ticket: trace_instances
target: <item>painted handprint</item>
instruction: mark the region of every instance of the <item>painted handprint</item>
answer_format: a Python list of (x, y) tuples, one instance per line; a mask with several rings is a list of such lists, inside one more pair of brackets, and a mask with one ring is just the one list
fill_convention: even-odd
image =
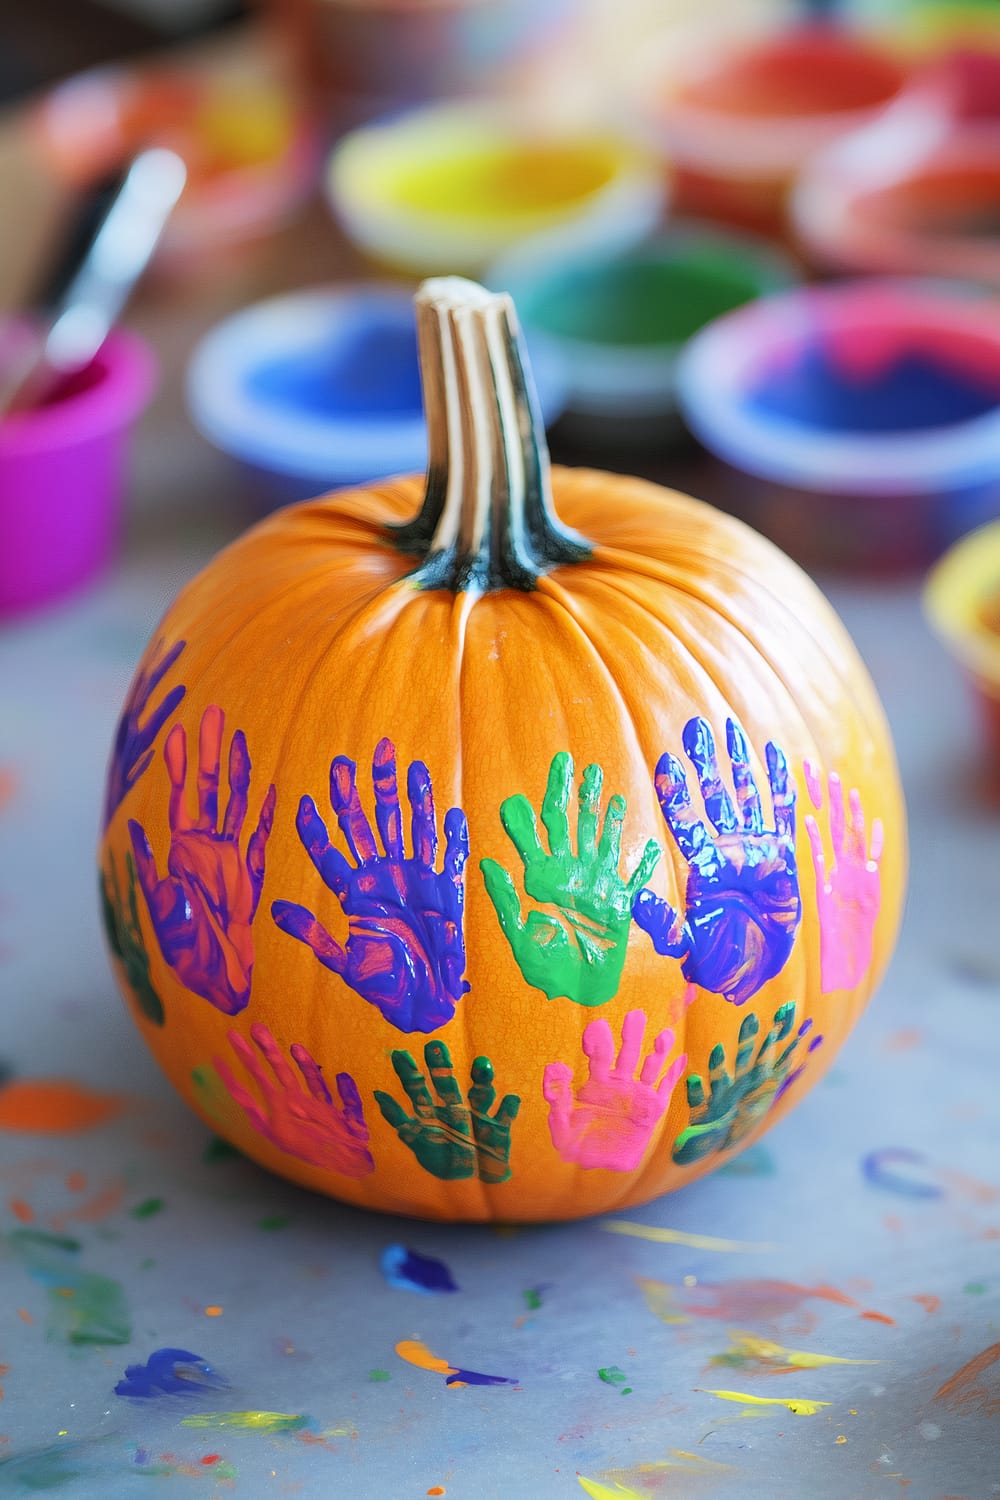
[(507, 798), (500, 808), (501, 822), (523, 864), (525, 893), (532, 900), (554, 908), (554, 914), (533, 909), (523, 919), (520, 899), (508, 870), (490, 858), (480, 861), (486, 888), (524, 980), (552, 999), (562, 996), (587, 1007), (603, 1004), (617, 993), (625, 958), (633, 900), (654, 869), (661, 853), (654, 840), (648, 842), (635, 872), (627, 881), (620, 876), (621, 840), (627, 802), (621, 794), (610, 797), (599, 839), (598, 824), (603, 784), (603, 769), (596, 763), (585, 768), (579, 790), (576, 847), (571, 842), (568, 812), (574, 781), (574, 762), (569, 752), (558, 752), (552, 760), (541, 810), (549, 851), (543, 848), (533, 808), (521, 793)]
[(332, 846), (328, 830), (311, 797), (301, 798), (296, 824), (301, 843), (350, 922), (346, 945), (341, 946), (308, 908), (282, 899), (272, 904), (272, 915), (279, 928), (310, 947), (318, 960), (403, 1032), (432, 1032), (450, 1021), (469, 984), (465, 981), (464, 872), (469, 846), (467, 822), (461, 809), (450, 808), (444, 820), (445, 848), (441, 871), (435, 869), (438, 841), (435, 806), (429, 772), (422, 762), (411, 762), (406, 783), (411, 810), (411, 856), (405, 856), (394, 744), (384, 737), (375, 748), (372, 770), (380, 851), (359, 797), (355, 763), (344, 756), (335, 757), (330, 768), (330, 801), (354, 863)]
[(303, 1045), (295, 1043), (288, 1049), (301, 1077), (296, 1076), (267, 1026), (256, 1022), (249, 1031), (254, 1047), (236, 1030), (228, 1031), (229, 1044), (256, 1087), (256, 1097), (235, 1078), (227, 1062), (217, 1056), (213, 1061), (220, 1079), (253, 1128), (276, 1147), (316, 1167), (356, 1179), (373, 1172), (375, 1163), (368, 1149), (369, 1136), (360, 1096), (353, 1078), (346, 1072), (335, 1076), (341, 1105), (334, 1104), (320, 1067)]
[(549, 1127), (553, 1145), (562, 1159), (586, 1169), (603, 1168), (615, 1171), (635, 1171), (639, 1166), (655, 1126), (667, 1110), (675, 1086), (686, 1065), (686, 1053), (679, 1056), (663, 1071), (675, 1040), (671, 1029), (659, 1031), (636, 1079), (646, 1028), (646, 1014), (639, 1009), (627, 1013), (622, 1026), (622, 1042), (616, 1061), (612, 1031), (606, 1020), (594, 1020), (584, 1030), (582, 1047), (589, 1061), (589, 1077), (573, 1095), (573, 1070), (564, 1062), (549, 1063), (544, 1070), (543, 1093), (549, 1105)]
[[(821, 984), (824, 995), (840, 989), (852, 989), (862, 980), (871, 964), (875, 926), (880, 908), (881, 893), (879, 864), (884, 844), (883, 825), (878, 817), (872, 821), (870, 845), (866, 852), (866, 822), (859, 791), (851, 789), (848, 799), (850, 814), (849, 825), (845, 816), (844, 793), (839, 775), (832, 771), (828, 778), (829, 822), (833, 856), (832, 866), (826, 866), (822, 834), (816, 819), (810, 813), (805, 820), (811, 848), (816, 884), (821, 946)], [(811, 802), (817, 811), (823, 806), (822, 782), (816, 769), (808, 762), (803, 766)]]
[(173, 687), (158, 706), (150, 712), (144, 724), (140, 725), (140, 717), (146, 710), (151, 696), (184, 649), (186, 642), (180, 639), (162, 656), (163, 642), (159, 640), (154, 648), (150, 666), (138, 673), (131, 686), (117, 726), (107, 777), (102, 825), (107, 828), (117, 808), (150, 764), (153, 754), (153, 744), (161, 729), (184, 697), (186, 689), (182, 684)]
[(408, 1051), (393, 1051), (391, 1064), (414, 1110), (410, 1117), (393, 1096), (377, 1090), (374, 1095), (384, 1118), (413, 1153), (421, 1167), (441, 1180), (457, 1180), (477, 1177), (486, 1184), (503, 1184), (510, 1176), (510, 1128), (519, 1111), (521, 1101), (517, 1095), (506, 1095), (494, 1113), (489, 1113), (496, 1099), (493, 1064), (485, 1056), (474, 1059), (466, 1104), (455, 1078), (449, 1049), (442, 1041), (431, 1041), (424, 1048), (425, 1065), (439, 1103), (434, 1104), (425, 1077)]
[[(821, 1035), (809, 1036), (813, 1025), (809, 1018), (794, 1031), (796, 1004), (790, 1001), (776, 1010), (771, 1029), (754, 1053), (759, 1033), (759, 1018), (751, 1012), (741, 1023), (733, 1075), (728, 1072), (724, 1046), (718, 1043), (710, 1053), (708, 1092), (700, 1075), (690, 1074), (686, 1084), (690, 1124), (677, 1138), (673, 1150), (674, 1162), (685, 1165), (737, 1145), (793, 1084), (803, 1071), (806, 1056), (823, 1043)], [(798, 1051), (808, 1035), (805, 1053)]]
[(137, 876), (132, 854), (128, 853), (126, 859), (128, 886), (127, 908), (120, 889), (117, 870), (112, 856), (110, 863), (110, 886), (106, 876), (101, 873), (100, 890), (103, 923), (108, 943), (114, 955), (121, 961), (130, 993), (144, 1016), (155, 1025), (162, 1026), (165, 1018), (162, 1002), (151, 981), (149, 959), (142, 933), (137, 900)]
[(247, 813), (251, 764), (243, 731), (233, 734), (229, 757), (229, 797), (220, 830), (218, 826), (218, 799), (224, 715), (215, 705), (206, 708), (199, 727), (198, 814), (192, 822), (186, 802), (187, 744), (184, 726), (175, 724), (163, 746), (171, 787), (169, 807), (170, 844), (166, 877), (160, 880), (155, 857), (143, 827), (134, 820), (128, 821), (136, 867), (163, 958), (184, 985), (226, 1014), (235, 1015), (249, 1002), (253, 961), (252, 925), (263, 886), (266, 847), (274, 816), (275, 789), (272, 784), (264, 799), (258, 823), (242, 855), (240, 842)]
[(783, 969), (791, 953), (802, 911), (795, 857), (795, 791), (782, 750), (769, 741), (765, 749), (775, 828), (765, 829), (759, 791), (751, 771), (749, 746), (741, 727), (727, 719), (727, 746), (739, 810), (739, 817), (720, 775), (712, 731), (703, 718), (689, 720), (683, 732), (684, 749), (697, 774), (705, 809), (715, 835), (694, 815), (684, 769), (675, 755), (665, 752), (656, 767), (655, 784), (664, 818), (688, 866), (686, 908), (682, 915), (649, 889), (639, 891), (633, 907), (636, 922), (649, 934), (658, 953), (681, 959), (685, 979), (740, 1006)]

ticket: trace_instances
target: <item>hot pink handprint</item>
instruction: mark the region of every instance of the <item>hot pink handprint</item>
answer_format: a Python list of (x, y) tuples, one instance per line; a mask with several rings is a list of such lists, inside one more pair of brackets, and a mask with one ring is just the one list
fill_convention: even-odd
[(160, 880), (156, 860), (144, 829), (135, 819), (128, 822), (138, 875), (163, 957), (186, 987), (229, 1016), (241, 1012), (249, 1002), (253, 961), (252, 925), (263, 887), (266, 846), (274, 816), (275, 786), (266, 793), (258, 823), (242, 855), (240, 842), (247, 813), (251, 766), (244, 732), (235, 732), (229, 752), (229, 798), (220, 831), (218, 826), (218, 797), (224, 718), (222, 709), (212, 704), (203, 713), (199, 734), (198, 813), (192, 822), (186, 802), (187, 746), (184, 725), (176, 724), (165, 741), (164, 756), (171, 784), (169, 808), (170, 845), (167, 877)]
[(352, 1077), (347, 1072), (336, 1075), (341, 1107), (335, 1106), (318, 1064), (302, 1044), (292, 1044), (289, 1050), (303, 1081), (296, 1077), (270, 1031), (261, 1022), (251, 1026), (250, 1037), (270, 1070), (266, 1069), (246, 1039), (233, 1029), (228, 1034), (230, 1045), (257, 1087), (259, 1099), (237, 1082), (225, 1061), (216, 1057), (213, 1064), (227, 1090), (257, 1132), (281, 1150), (319, 1168), (357, 1179), (374, 1171), (374, 1161), (367, 1148), (369, 1136), (359, 1092)]
[(623, 1022), (621, 1048), (615, 1061), (613, 1036), (607, 1020), (592, 1021), (583, 1033), (583, 1049), (589, 1060), (589, 1079), (573, 1094), (573, 1070), (563, 1061), (547, 1064), (543, 1079), (543, 1094), (549, 1105), (549, 1127), (553, 1145), (563, 1160), (586, 1168), (603, 1168), (616, 1171), (633, 1171), (640, 1165), (654, 1127), (667, 1110), (672, 1092), (686, 1065), (686, 1053), (677, 1057), (659, 1078), (674, 1042), (674, 1032), (667, 1027), (656, 1036), (652, 1050), (644, 1061), (638, 1079), (634, 1076), (642, 1051), (647, 1019), (643, 1010), (630, 1011)]
[[(821, 831), (815, 817), (808, 815), (805, 821), (811, 847), (816, 884), (821, 943), (821, 985), (823, 994), (854, 987), (862, 980), (871, 963), (874, 931), (881, 900), (879, 864), (884, 844), (883, 824), (877, 817), (872, 823), (870, 845), (866, 851), (866, 822), (859, 791), (852, 789), (849, 794), (850, 821), (845, 818), (844, 793), (840, 777), (834, 770), (828, 776), (829, 818), (833, 863), (827, 868)], [(822, 780), (816, 768), (806, 761), (803, 768), (812, 805), (818, 810), (823, 806)]]

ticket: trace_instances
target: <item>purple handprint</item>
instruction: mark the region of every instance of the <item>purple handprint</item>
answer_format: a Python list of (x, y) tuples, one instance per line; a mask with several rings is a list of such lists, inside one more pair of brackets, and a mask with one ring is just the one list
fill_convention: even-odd
[(163, 746), (171, 786), (169, 821), (171, 836), (167, 878), (159, 879), (156, 861), (144, 829), (136, 820), (128, 821), (136, 867), (163, 958), (186, 987), (229, 1016), (241, 1012), (249, 1002), (253, 961), (252, 925), (263, 886), (266, 846), (274, 816), (275, 789), (272, 784), (265, 797), (257, 827), (249, 839), (244, 858), (239, 845), (247, 812), (251, 764), (243, 731), (234, 733), (229, 755), (229, 797), (220, 832), (217, 827), (221, 748), (224, 726), (223, 710), (213, 704), (203, 714), (199, 734), (198, 815), (192, 823), (186, 804), (187, 748), (184, 726), (175, 724)]
[[(840, 989), (852, 989), (862, 980), (871, 963), (875, 925), (880, 907), (881, 893), (879, 864), (885, 841), (881, 819), (873, 819), (869, 848), (866, 852), (866, 823), (860, 795), (856, 788), (849, 791), (850, 827), (846, 823), (843, 788), (839, 775), (832, 771), (828, 777), (830, 830), (833, 854), (832, 867), (826, 867), (822, 835), (816, 819), (808, 814), (805, 821), (811, 847), (816, 883), (821, 945), (821, 984), (824, 995)], [(819, 811), (823, 804), (822, 782), (817, 770), (807, 761), (803, 766), (812, 805)]]
[(684, 749), (697, 774), (705, 809), (715, 835), (693, 813), (684, 769), (676, 756), (665, 752), (656, 767), (655, 783), (664, 818), (689, 866), (683, 919), (667, 902), (647, 888), (638, 893), (632, 910), (636, 921), (650, 936), (658, 953), (681, 959), (685, 979), (740, 1006), (783, 968), (791, 953), (802, 911), (795, 858), (795, 791), (782, 750), (769, 741), (765, 748), (774, 819), (772, 831), (764, 828), (760, 795), (751, 770), (749, 747), (741, 727), (727, 719), (727, 744), (740, 817), (720, 776), (712, 731), (701, 717), (688, 721), (683, 734)]
[(328, 830), (311, 797), (302, 797), (296, 821), (299, 837), (327, 887), (334, 893), (349, 921), (349, 935), (343, 948), (309, 909), (289, 901), (274, 901), (271, 912), (278, 927), (311, 948), (317, 958), (403, 1032), (433, 1032), (453, 1018), (456, 1004), (470, 986), (463, 978), (466, 960), (464, 934), (464, 870), (469, 850), (467, 821), (461, 809), (451, 808), (444, 819), (445, 847), (442, 871), (434, 869), (438, 842), (435, 807), (429, 771), (421, 761), (411, 762), (406, 783), (411, 810), (411, 857), (405, 857), (394, 744), (385, 737), (376, 745), (372, 766), (376, 821), (384, 853), (380, 852), (357, 790), (355, 762), (338, 755), (330, 766), (330, 800), (354, 863), (331, 845)]
[(184, 697), (186, 689), (183, 685), (176, 685), (149, 715), (145, 723), (140, 726), (139, 719), (145, 711), (152, 694), (185, 647), (185, 640), (177, 641), (164, 656), (160, 656), (164, 644), (161, 639), (153, 647), (150, 666), (139, 671), (132, 683), (117, 725), (107, 776), (102, 827), (107, 828), (116, 810), (132, 787), (150, 764), (153, 753), (152, 746), (161, 729)]

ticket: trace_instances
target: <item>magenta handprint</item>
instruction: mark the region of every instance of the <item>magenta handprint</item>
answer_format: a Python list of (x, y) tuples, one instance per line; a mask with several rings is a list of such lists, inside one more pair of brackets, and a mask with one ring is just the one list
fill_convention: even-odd
[(359, 1092), (351, 1075), (341, 1072), (336, 1078), (341, 1107), (335, 1106), (319, 1065), (303, 1045), (295, 1043), (288, 1049), (302, 1079), (297, 1078), (267, 1026), (256, 1022), (249, 1033), (263, 1063), (243, 1036), (232, 1029), (228, 1034), (230, 1045), (257, 1088), (257, 1098), (235, 1079), (226, 1062), (216, 1056), (214, 1066), (229, 1094), (244, 1112), (251, 1126), (273, 1145), (311, 1165), (356, 1179), (374, 1171), (374, 1161), (368, 1149), (369, 1136)]
[(139, 671), (132, 683), (118, 722), (107, 775), (102, 827), (107, 828), (117, 808), (151, 762), (154, 742), (162, 727), (183, 699), (186, 690), (183, 685), (174, 686), (141, 726), (139, 721), (154, 691), (184, 649), (186, 643), (182, 640), (175, 643), (165, 656), (161, 656), (163, 642), (159, 640), (153, 648), (150, 666)]
[(394, 745), (384, 737), (374, 749), (372, 772), (380, 850), (358, 794), (355, 762), (338, 755), (330, 766), (330, 801), (354, 864), (331, 844), (328, 830), (311, 797), (302, 797), (296, 822), (299, 837), (326, 886), (333, 892), (350, 924), (346, 945), (339, 944), (309, 908), (284, 900), (272, 903), (272, 918), (281, 929), (310, 947), (318, 960), (403, 1032), (433, 1032), (453, 1018), (457, 1002), (470, 987), (465, 980), (464, 872), (469, 850), (467, 819), (461, 809), (451, 808), (444, 819), (445, 847), (441, 871), (435, 868), (438, 844), (436, 813), (429, 771), (421, 761), (411, 762), (406, 783), (411, 812), (411, 855), (405, 854)]
[(706, 720), (697, 717), (686, 724), (682, 743), (697, 775), (705, 810), (715, 836), (694, 814), (684, 768), (674, 754), (664, 753), (656, 767), (655, 784), (664, 819), (688, 865), (685, 912), (681, 914), (648, 888), (638, 892), (633, 909), (635, 921), (651, 936), (656, 952), (681, 959), (684, 978), (741, 1006), (784, 967), (791, 953), (802, 911), (795, 858), (795, 791), (782, 750), (770, 741), (765, 748), (774, 820), (774, 829), (765, 829), (760, 794), (751, 770), (749, 746), (741, 727), (727, 719), (727, 744), (739, 814), (722, 780), (712, 732)]
[(163, 749), (170, 780), (168, 876), (160, 880), (155, 857), (144, 829), (136, 820), (128, 821), (136, 867), (163, 958), (186, 987), (229, 1016), (241, 1012), (249, 1002), (253, 961), (252, 925), (263, 886), (266, 847), (274, 816), (275, 789), (272, 784), (264, 799), (257, 827), (248, 840), (245, 857), (239, 847), (248, 808), (251, 765), (244, 733), (238, 729), (232, 739), (229, 758), (229, 798), (220, 830), (218, 826), (218, 798), (224, 715), (215, 705), (206, 708), (199, 728), (198, 815), (192, 822), (186, 802), (187, 742), (183, 725), (173, 727)]
[(573, 1070), (563, 1061), (547, 1064), (543, 1078), (543, 1094), (549, 1105), (549, 1127), (553, 1145), (562, 1159), (586, 1169), (601, 1168), (616, 1171), (636, 1171), (648, 1146), (654, 1127), (667, 1110), (675, 1086), (687, 1063), (686, 1053), (679, 1056), (663, 1071), (674, 1042), (674, 1032), (668, 1028), (658, 1033), (636, 1079), (646, 1028), (646, 1015), (641, 1009), (627, 1013), (622, 1028), (622, 1043), (616, 1061), (612, 1031), (606, 1020), (591, 1021), (583, 1033), (583, 1049), (589, 1061), (589, 1078), (573, 1093)]
[[(843, 989), (853, 989), (862, 980), (871, 964), (875, 926), (880, 908), (881, 893), (879, 864), (885, 842), (881, 819), (873, 819), (870, 843), (866, 853), (866, 821), (858, 789), (849, 792), (850, 820), (846, 820), (843, 788), (839, 775), (832, 771), (828, 777), (829, 823), (833, 857), (832, 866), (826, 866), (822, 834), (816, 819), (808, 814), (805, 821), (811, 847), (816, 884), (821, 946), (821, 986), (824, 994)], [(822, 782), (817, 770), (807, 761), (803, 768), (812, 805), (819, 811), (823, 804)]]

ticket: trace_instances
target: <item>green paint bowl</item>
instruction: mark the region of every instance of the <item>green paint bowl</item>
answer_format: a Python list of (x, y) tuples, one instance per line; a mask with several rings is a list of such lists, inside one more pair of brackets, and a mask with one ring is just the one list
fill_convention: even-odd
[(521, 321), (535, 345), (549, 344), (566, 369), (570, 396), (564, 424), (578, 426), (590, 442), (657, 444), (682, 432), (675, 395), (675, 366), (682, 348), (699, 329), (724, 313), (799, 280), (793, 263), (765, 242), (748, 236), (687, 225), (678, 227), (631, 250), (605, 253), (562, 254), (541, 245), (526, 245), (493, 265), (489, 285), (513, 294)]

